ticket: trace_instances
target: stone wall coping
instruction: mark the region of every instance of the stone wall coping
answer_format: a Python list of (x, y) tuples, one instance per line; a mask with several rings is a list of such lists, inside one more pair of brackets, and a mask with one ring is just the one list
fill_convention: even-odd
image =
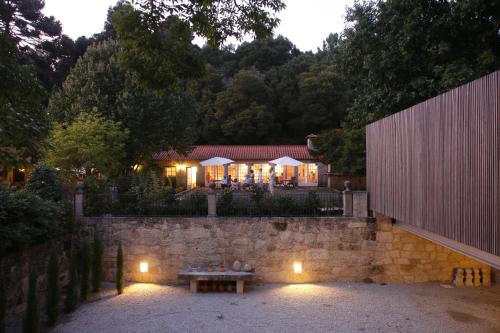
[(275, 222), (283, 223), (304, 221), (317, 222), (346, 223), (361, 223), (366, 224), (371, 223), (375, 223), (375, 219), (370, 217), (356, 217), (334, 216), (301, 216), (279, 217), (259, 217), (219, 216), (215, 217), (203, 216), (198, 217), (178, 216), (104, 216), (102, 217), (85, 217), (81, 219), (82, 223), (89, 225), (100, 223), (116, 223), (139, 222), (163, 222), (171, 220), (173, 222), (190, 221), (194, 220), (199, 221), (232, 221), (237, 220), (238, 222), (262, 220), (262, 222), (277, 223)]

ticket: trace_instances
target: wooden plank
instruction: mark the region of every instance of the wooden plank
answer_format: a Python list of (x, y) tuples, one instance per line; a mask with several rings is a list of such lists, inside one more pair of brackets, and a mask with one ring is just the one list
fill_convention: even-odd
[(491, 74), (435, 97), (367, 126), (366, 131), (367, 165), (367, 188), (370, 194), (370, 209), (421, 229), (473, 247), (496, 256), (500, 256), (500, 70)]

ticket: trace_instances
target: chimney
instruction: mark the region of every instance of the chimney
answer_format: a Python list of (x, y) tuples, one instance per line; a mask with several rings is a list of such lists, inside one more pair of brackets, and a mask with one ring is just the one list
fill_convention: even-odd
[(308, 149), (313, 151), (317, 149), (314, 146), (313, 140), (318, 136), (312, 133), (306, 136), (307, 142), (307, 147)]

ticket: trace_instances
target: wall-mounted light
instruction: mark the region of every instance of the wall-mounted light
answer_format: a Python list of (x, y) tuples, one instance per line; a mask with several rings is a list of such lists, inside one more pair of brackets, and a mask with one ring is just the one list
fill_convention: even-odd
[(142, 273), (147, 273), (149, 269), (149, 267), (148, 262), (142, 261), (139, 266), (141, 274)]
[(177, 170), (181, 170), (186, 168), (186, 166), (182, 164), (177, 164), (176, 167)]
[(300, 262), (294, 262), (293, 265), (294, 273), (297, 274), (301, 274), (302, 272), (302, 263)]

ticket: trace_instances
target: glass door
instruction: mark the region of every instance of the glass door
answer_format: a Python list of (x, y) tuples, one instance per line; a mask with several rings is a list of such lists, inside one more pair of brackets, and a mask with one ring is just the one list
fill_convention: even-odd
[(197, 171), (197, 167), (188, 167), (186, 168), (187, 176), (187, 188), (190, 189), (196, 188)]

